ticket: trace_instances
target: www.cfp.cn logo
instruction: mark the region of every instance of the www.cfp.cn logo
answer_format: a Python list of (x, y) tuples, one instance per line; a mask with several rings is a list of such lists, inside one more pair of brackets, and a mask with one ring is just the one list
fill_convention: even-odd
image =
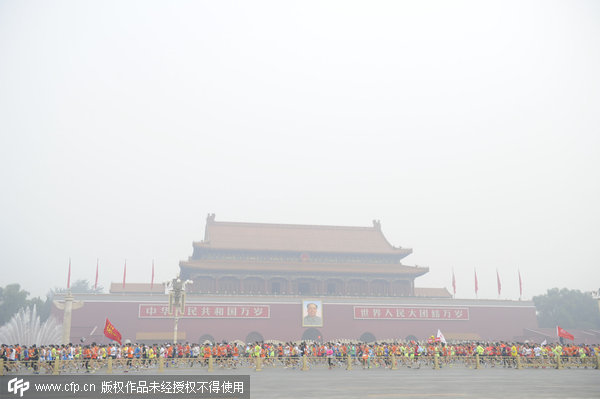
[(20, 393), (20, 397), (23, 397), (23, 393), (28, 390), (30, 385), (28, 381), (24, 381), (23, 379), (12, 378), (14, 379), (9, 380), (8, 383), (8, 392), (11, 393), (11, 392), (15, 394)]

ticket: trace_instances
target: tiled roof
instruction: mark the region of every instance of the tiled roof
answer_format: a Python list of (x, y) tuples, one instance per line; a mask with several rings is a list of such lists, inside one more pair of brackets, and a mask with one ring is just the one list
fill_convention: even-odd
[[(287, 261), (284, 268), (280, 262), (255, 262), (233, 261), (209, 260), (191, 260), (189, 261), (181, 261), (179, 266), (201, 271), (216, 271), (221, 273), (232, 272), (252, 272), (275, 273), (289, 272), (312, 273), (335, 273), (340, 275), (359, 274), (384, 275), (401, 275), (405, 276), (416, 277), (426, 273), (430, 270), (425, 267), (417, 267), (394, 264), (334, 263), (288, 262)], [(442, 291), (435, 291), (439, 294)]]
[(219, 249), (293, 251), (340, 253), (359, 253), (409, 255), (413, 249), (392, 246), (383, 235), (378, 221), (373, 221), (373, 226), (367, 227), (353, 227), (310, 225), (278, 224), (227, 222), (220, 222), (214, 221), (214, 214), (208, 216), (204, 242), (194, 242), (194, 246)]
[(432, 288), (414, 287), (414, 295), (418, 297), (443, 298), (452, 298), (451, 293), (445, 288)]
[(156, 283), (151, 287), (151, 283), (126, 283), (124, 288), (122, 283), (111, 283), (110, 289), (109, 293), (161, 293), (161, 294), (165, 292), (165, 288), (163, 283)]

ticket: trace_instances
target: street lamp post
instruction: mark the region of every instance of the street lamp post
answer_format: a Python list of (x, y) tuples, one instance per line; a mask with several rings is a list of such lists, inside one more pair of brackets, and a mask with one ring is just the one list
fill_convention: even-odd
[(178, 276), (166, 284), (170, 288), (169, 293), (169, 314), (172, 314), (174, 318), (174, 328), (173, 343), (176, 344), (178, 337), (178, 326), (179, 314), (184, 313), (185, 305), (185, 285), (192, 282), (191, 280), (187, 280), (183, 281)]

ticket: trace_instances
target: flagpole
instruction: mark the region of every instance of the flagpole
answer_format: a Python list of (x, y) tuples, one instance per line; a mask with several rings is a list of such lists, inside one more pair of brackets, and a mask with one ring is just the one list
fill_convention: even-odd
[(456, 285), (455, 276), (453, 268), (452, 269), (452, 279), (453, 295), (453, 299), (455, 299), (456, 293)]
[(97, 257), (96, 277), (95, 275), (94, 295), (95, 294), (97, 294), (98, 276), (98, 270), (99, 260)]
[(154, 258), (152, 261), (152, 273), (151, 280), (150, 293), (152, 296), (153, 292), (154, 276)]
[(478, 282), (476, 268), (474, 269), (475, 281), (475, 287), (476, 299), (478, 299)]
[(498, 295), (498, 299), (500, 299), (501, 295), (501, 282), (499, 274), (498, 269), (496, 269), (497, 275), (497, 285)]
[(126, 294), (125, 293), (126, 275), (126, 261), (125, 259), (124, 270), (123, 276), (122, 291), (122, 295)]
[(523, 300), (522, 299), (522, 280), (521, 276), (520, 269), (518, 269), (519, 285), (519, 301)]

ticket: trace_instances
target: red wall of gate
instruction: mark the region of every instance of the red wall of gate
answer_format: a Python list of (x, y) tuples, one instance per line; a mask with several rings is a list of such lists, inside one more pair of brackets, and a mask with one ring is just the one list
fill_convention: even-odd
[[(270, 310), (269, 318), (180, 318), (178, 324), (181, 341), (198, 342), (208, 335), (218, 341), (239, 339), (245, 342), (251, 333), (257, 333), (265, 339), (300, 340), (308, 330), (325, 340), (348, 339), (357, 340), (367, 332), (377, 339), (405, 339), (410, 336), (423, 339), (436, 334), (439, 328), (447, 338), (458, 337), (479, 337), (483, 340), (510, 340), (523, 335), (524, 328), (537, 329), (535, 309), (532, 303), (509, 301), (460, 301), (446, 300), (411, 303), (410, 298), (406, 298), (401, 302), (355, 299), (330, 301), (322, 299), (322, 327), (302, 327), (302, 300), (271, 301), (267, 299), (251, 303), (247, 298), (231, 299), (215, 298), (188, 301), (188, 306), (208, 304), (212, 306), (222, 305), (259, 305)], [(85, 342), (109, 343), (103, 334), (106, 317), (121, 333), (123, 338), (136, 342), (143, 334), (158, 342), (172, 340), (174, 323), (173, 317), (140, 317), (140, 304), (167, 304), (166, 296), (156, 296), (144, 298), (109, 295), (76, 297), (83, 302), (83, 306), (72, 313), (71, 342), (76, 343), (85, 337)], [(382, 311), (400, 308), (414, 308), (418, 310), (445, 309), (468, 309), (468, 319), (376, 319), (356, 319), (355, 306), (377, 308)], [(62, 321), (63, 312), (54, 307), (53, 316)]]

